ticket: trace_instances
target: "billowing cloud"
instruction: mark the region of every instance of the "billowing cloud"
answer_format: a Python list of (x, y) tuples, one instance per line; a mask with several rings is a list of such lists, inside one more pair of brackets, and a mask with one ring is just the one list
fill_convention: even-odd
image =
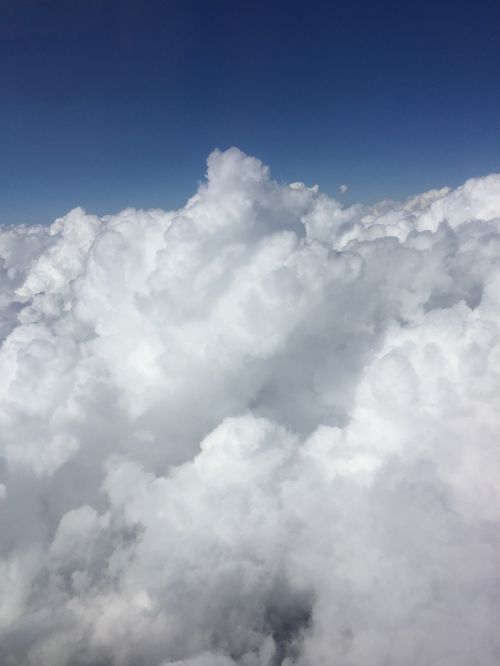
[(126, 211), (99, 219), (78, 208), (48, 227), (2, 227), (0, 237), (1, 331), (0, 372), (0, 662), (6, 666), (251, 666), (493, 665), (500, 662), (500, 175), (471, 180), (455, 190), (435, 190), (404, 201), (345, 207), (314, 187), (278, 185), (259, 161), (234, 149), (209, 156), (207, 179), (181, 211)]

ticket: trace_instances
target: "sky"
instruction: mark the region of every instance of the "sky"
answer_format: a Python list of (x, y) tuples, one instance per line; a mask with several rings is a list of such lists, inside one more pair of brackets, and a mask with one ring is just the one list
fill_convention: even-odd
[[(278, 182), (304, 181), (348, 202), (403, 198), (412, 193), (446, 185), (457, 186), (469, 177), (500, 171), (500, 4), (495, 0), (444, 2), (243, 2), (183, 0), (155, 1), (52, 1), (0, 0), (0, 223), (47, 223), (78, 205), (101, 215), (128, 207), (180, 208), (206, 170), (206, 158), (212, 150), (236, 146), (270, 164)], [(341, 183), (350, 186), (346, 194), (338, 194)]]
[(497, 3), (294, 2), (88, 0), (0, 1), (0, 665), (5, 666), (466, 666), (500, 664), (500, 172), (500, 7)]

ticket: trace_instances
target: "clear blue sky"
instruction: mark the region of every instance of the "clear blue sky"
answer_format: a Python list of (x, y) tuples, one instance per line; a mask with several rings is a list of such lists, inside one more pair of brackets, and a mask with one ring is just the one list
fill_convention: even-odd
[(468, 177), (500, 170), (500, 0), (398, 2), (373, 0), (317, 2), (218, 0), (0, 0), (0, 222), (47, 222), (79, 204), (96, 213), (112, 212), (129, 205), (141, 207), (179, 207), (204, 175), (206, 155), (214, 148), (235, 145), (269, 163), (277, 180), (302, 180), (334, 194), (344, 181), (350, 186), (346, 200), (396, 198), (436, 186), (457, 185)]

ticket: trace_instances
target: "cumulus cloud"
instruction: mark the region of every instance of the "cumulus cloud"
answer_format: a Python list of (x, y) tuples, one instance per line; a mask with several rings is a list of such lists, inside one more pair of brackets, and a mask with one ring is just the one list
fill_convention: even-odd
[(313, 186), (276, 184), (262, 162), (234, 149), (209, 155), (207, 178), (183, 209), (173, 212), (128, 210), (101, 219), (77, 208), (48, 227), (11, 226), (0, 229), (0, 376), (0, 662), (8, 666), (331, 666), (497, 664), (500, 659), (500, 307), (500, 174), (471, 180), (455, 190), (434, 190), (404, 201), (345, 207)]

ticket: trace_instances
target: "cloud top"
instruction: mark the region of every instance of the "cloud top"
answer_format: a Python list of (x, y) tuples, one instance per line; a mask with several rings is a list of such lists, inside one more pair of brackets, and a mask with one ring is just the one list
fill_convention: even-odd
[(209, 155), (207, 178), (181, 211), (128, 210), (101, 219), (77, 208), (47, 227), (12, 226), (0, 228), (0, 534), (0, 661), (8, 666), (278, 666), (403, 664), (424, 663), (428, 666), (495, 664), (499, 660), (500, 584), (500, 410), (500, 174), (471, 180), (455, 190), (434, 190), (399, 202), (344, 206), (312, 186), (276, 184), (265, 165), (235, 148)]

